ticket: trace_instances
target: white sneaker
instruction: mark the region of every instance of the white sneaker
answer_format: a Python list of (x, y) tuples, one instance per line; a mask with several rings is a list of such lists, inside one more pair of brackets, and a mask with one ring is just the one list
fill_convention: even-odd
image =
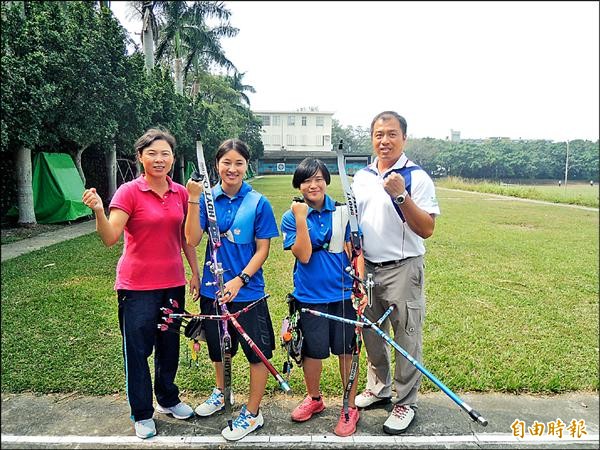
[(370, 389), (365, 389), (362, 393), (356, 396), (355, 401), (356, 406), (360, 408), (365, 408), (376, 405), (380, 405), (389, 403), (392, 399), (389, 397), (377, 397)]
[(261, 428), (264, 424), (264, 419), (260, 410), (256, 416), (247, 411), (246, 405), (243, 405), (239, 415), (232, 423), (232, 430), (228, 426), (223, 429), (221, 433), (224, 438), (230, 441), (236, 441), (241, 439), (250, 433)]
[[(210, 396), (201, 404), (194, 410), (198, 416), (207, 417), (221, 410), (225, 407), (224, 396), (220, 389), (215, 387), (212, 392)], [(234, 403), (234, 397), (232, 390), (230, 396), (232, 406)]]
[(393, 409), (392, 412), (384, 424), (383, 427), (384, 432), (388, 434), (395, 435), (403, 433), (410, 425), (415, 415), (415, 413), (411, 406), (407, 405), (402, 405), (396, 404)]
[(194, 416), (194, 410), (190, 406), (183, 402), (181, 402), (176, 405), (172, 407), (164, 407), (157, 403), (156, 411), (160, 413), (167, 414), (171, 414), (174, 418), (179, 419), (186, 419)]
[(156, 428), (155, 423), (153, 419), (146, 419), (144, 420), (136, 421), (134, 425), (136, 436), (142, 439), (150, 438), (156, 435)]

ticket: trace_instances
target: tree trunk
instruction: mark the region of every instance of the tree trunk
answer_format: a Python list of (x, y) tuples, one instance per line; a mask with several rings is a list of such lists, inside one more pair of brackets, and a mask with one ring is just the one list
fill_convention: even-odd
[(185, 159), (183, 153), (178, 159), (177, 166), (178, 164), (178, 172), (181, 185), (185, 185), (186, 180), (184, 179), (185, 177)]
[(198, 80), (194, 80), (191, 89), (191, 96), (193, 100), (195, 100), (199, 92), (200, 84)]
[(142, 40), (144, 57), (145, 63), (145, 67), (147, 72), (151, 72), (154, 66), (154, 39), (151, 21), (151, 12), (149, 7), (145, 7), (144, 11), (143, 22)]
[(106, 165), (108, 180), (108, 200), (110, 201), (115, 193), (117, 188), (117, 172), (116, 149), (116, 144), (113, 143), (112, 148), (105, 154), (106, 160)]
[(83, 182), (84, 188), (86, 184), (86, 178), (83, 171), (81, 162), (82, 160), (82, 155), (86, 148), (87, 150), (87, 146), (81, 148), (77, 150), (77, 152), (75, 156), (75, 164), (81, 178)]
[(177, 94), (183, 95), (183, 81), (182, 58), (175, 58), (174, 63), (174, 68), (175, 88)]
[(18, 223), (23, 226), (35, 225), (37, 222), (35, 216), (32, 183), (32, 173), (31, 150), (22, 145), (18, 150), (16, 155), (17, 181), (17, 202), (19, 213)]

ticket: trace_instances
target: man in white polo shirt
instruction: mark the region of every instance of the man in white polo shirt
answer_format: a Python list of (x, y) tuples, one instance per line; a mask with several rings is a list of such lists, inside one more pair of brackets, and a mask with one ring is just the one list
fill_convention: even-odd
[[(395, 341), (418, 361), (422, 362), (422, 330), (425, 313), (424, 280), (424, 240), (433, 234), (436, 216), (440, 213), (433, 182), (426, 172), (407, 158), (404, 152), (407, 135), (407, 124), (405, 119), (394, 111), (385, 111), (374, 117), (371, 126), (371, 140), (376, 157), (372, 164), (355, 173), (352, 187), (357, 201), (359, 220), (364, 239), (365, 273), (372, 273), (375, 283), (371, 307), (365, 309), (365, 316), (374, 323), (392, 304), (396, 307), (381, 328), (388, 334), (392, 325)], [(392, 394), (392, 381), (396, 392), (395, 405), (383, 428), (387, 434), (400, 434), (406, 430), (414, 418), (417, 396), (422, 373), (400, 354), (396, 355), (393, 376), (390, 367), (390, 350), (384, 340), (371, 330), (365, 329), (363, 333), (368, 359), (367, 385), (365, 390), (356, 397), (356, 406), (363, 408), (389, 402)]]

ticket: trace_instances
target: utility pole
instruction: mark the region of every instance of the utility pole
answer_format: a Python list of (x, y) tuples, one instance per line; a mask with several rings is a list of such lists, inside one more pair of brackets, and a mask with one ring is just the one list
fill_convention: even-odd
[(569, 150), (569, 140), (567, 140), (566, 143), (567, 147), (566, 148), (566, 154), (565, 171), (564, 180), (565, 190), (567, 186), (568, 174), (568, 170)]

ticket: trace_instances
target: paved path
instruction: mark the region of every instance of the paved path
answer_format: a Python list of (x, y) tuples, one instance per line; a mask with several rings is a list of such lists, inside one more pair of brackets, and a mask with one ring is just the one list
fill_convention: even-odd
[[(599, 448), (598, 393), (572, 393), (553, 396), (542, 396), (499, 394), (464, 394), (459, 397), (482, 414), (489, 422), (487, 428), (475, 423), (447, 396), (440, 392), (419, 395), (419, 408), (414, 422), (403, 436), (388, 436), (382, 430), (382, 425), (391, 410), (391, 405), (361, 411), (357, 432), (351, 437), (339, 438), (332, 432), (341, 411), (341, 398), (325, 398), (326, 408), (322, 413), (305, 423), (293, 423), (289, 417), (291, 410), (303, 399), (299, 396), (289, 397), (279, 393), (266, 396), (261, 407), (266, 426), (237, 443), (228, 443), (219, 435), (228, 418), (223, 412), (207, 418), (197, 417), (183, 421), (155, 413), (158, 435), (144, 442), (135, 437), (126, 400), (123, 396), (88, 397), (75, 394), (57, 394), (37, 396), (29, 394), (2, 394), (2, 448), (138, 448), (142, 447), (171, 448), (439, 448)], [(549, 423), (558, 424), (558, 418), (565, 424), (562, 437), (549, 434), (547, 428)], [(515, 420), (523, 422), (523, 438), (515, 436), (511, 427)], [(535, 422), (545, 425), (545, 432), (535, 435), (528, 430)], [(188, 395), (183, 397), (195, 406), (202, 398)], [(577, 425), (573, 438), (567, 429), (573, 420)], [(238, 395), (238, 400), (244, 401), (246, 396)]]
[(1, 246), (1, 262), (6, 261), (26, 253), (87, 234), (95, 232), (95, 220), (91, 220), (67, 226), (58, 230), (40, 234), (34, 237), (7, 244)]

